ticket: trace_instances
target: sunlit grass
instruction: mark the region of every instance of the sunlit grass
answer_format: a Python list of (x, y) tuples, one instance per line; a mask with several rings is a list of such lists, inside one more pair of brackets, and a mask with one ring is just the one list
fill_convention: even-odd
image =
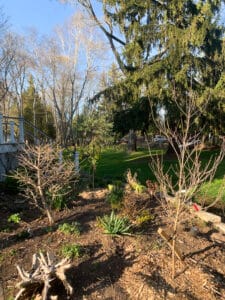
[[(129, 152), (124, 150), (120, 148), (112, 147), (103, 150), (101, 154), (100, 158), (97, 164), (96, 177), (97, 185), (101, 186), (105, 186), (109, 183), (111, 183), (116, 180), (126, 181), (126, 173), (129, 168), (131, 170), (132, 174), (137, 173), (137, 177), (141, 184), (145, 184), (146, 179), (155, 180), (154, 174), (152, 172), (149, 166), (150, 162), (150, 155), (148, 149), (142, 149), (135, 152)], [(202, 193), (212, 201), (217, 195), (218, 186), (225, 174), (225, 161), (224, 159), (218, 168), (214, 180), (211, 184), (206, 183), (202, 188)], [(201, 155), (201, 161), (203, 166), (207, 164), (210, 159), (210, 157), (218, 154), (218, 151), (203, 151)], [(176, 158), (171, 159), (167, 160), (164, 156), (164, 164), (165, 170), (170, 169), (171, 163), (174, 167), (177, 163)], [(162, 155), (165, 150), (153, 149), (152, 148), (151, 157), (155, 155)], [(173, 175), (174, 183), (176, 180), (175, 175)], [(225, 193), (222, 200), (225, 201)]]
[(217, 197), (218, 201), (215, 205), (220, 207), (220, 206), (224, 207), (225, 205), (225, 180), (224, 178), (222, 179), (215, 179), (211, 182), (204, 183), (201, 187), (200, 191), (197, 193), (196, 198), (197, 202), (198, 202), (202, 204), (207, 205), (211, 203), (212, 203)]

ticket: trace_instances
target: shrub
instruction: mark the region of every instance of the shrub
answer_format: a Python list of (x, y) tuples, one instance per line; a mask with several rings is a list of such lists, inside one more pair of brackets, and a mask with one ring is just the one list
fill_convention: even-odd
[(60, 161), (59, 156), (59, 149), (54, 149), (52, 145), (46, 145), (32, 146), (26, 145), (19, 154), (18, 159), (21, 166), (14, 174), (13, 177), (17, 179), (23, 188), (24, 196), (28, 198), (36, 206), (44, 213), (47, 215), (50, 225), (54, 224), (53, 211), (56, 197), (60, 196), (58, 205), (62, 206), (62, 196), (65, 197), (67, 193), (67, 187), (70, 186), (71, 182), (75, 180), (74, 163), (67, 161)]
[(119, 217), (117, 214), (116, 216), (113, 210), (110, 215), (106, 215), (101, 218), (102, 217), (98, 217), (97, 220), (100, 226), (104, 229), (104, 233), (114, 235), (130, 234), (131, 228), (132, 225), (130, 223), (128, 219), (124, 217)]
[(60, 231), (66, 234), (71, 234), (80, 235), (80, 223), (76, 222), (74, 222), (70, 224), (68, 223), (64, 223), (59, 225), (58, 227), (59, 231)]

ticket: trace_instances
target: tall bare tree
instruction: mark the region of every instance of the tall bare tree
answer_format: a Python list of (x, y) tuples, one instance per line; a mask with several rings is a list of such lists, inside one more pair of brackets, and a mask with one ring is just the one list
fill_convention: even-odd
[(1, 54), (1, 58), (0, 62), (1, 66), (0, 71), (1, 89), (2, 111), (7, 114), (15, 101), (17, 109), (15, 113), (18, 115), (23, 115), (23, 101), (22, 96), (31, 66), (31, 60), (26, 49), (25, 39), (23, 36), (16, 34), (12, 32), (8, 32), (4, 37), (0, 50)]
[[(174, 152), (176, 163), (171, 163), (170, 167), (166, 169), (163, 160), (163, 155), (158, 157), (152, 156), (150, 166), (159, 184), (162, 197), (161, 198), (163, 206), (172, 219), (173, 223), (170, 228), (171, 232), (171, 240), (173, 263), (173, 278), (175, 275), (175, 263), (176, 245), (178, 234), (178, 229), (182, 221), (184, 221), (184, 216), (187, 206), (199, 190), (202, 184), (208, 181), (212, 181), (218, 167), (225, 155), (225, 144), (223, 139), (221, 142), (221, 150), (211, 156), (207, 162), (203, 162), (201, 157), (204, 141), (203, 128), (196, 127), (201, 110), (205, 110), (206, 104), (196, 105), (196, 100), (194, 92), (190, 89), (189, 93), (181, 104), (176, 98), (174, 94), (174, 101), (181, 116), (176, 122), (176, 126), (171, 126), (169, 116), (158, 117), (155, 121), (157, 127), (166, 137)], [(163, 232), (159, 231), (160, 235)]]
[[(57, 133), (57, 139), (60, 144), (66, 145), (70, 142), (74, 143), (73, 124), (73, 120), (80, 103), (89, 97), (91, 86), (93, 87), (93, 78), (97, 71), (96, 64), (96, 57), (104, 50), (100, 40), (96, 39), (96, 34), (93, 33), (94, 27), (88, 26), (87, 19), (84, 18), (82, 14), (78, 13), (62, 26), (59, 26), (55, 31), (54, 36), (46, 38), (40, 43), (36, 50), (36, 69), (39, 73), (38, 77), (40, 84), (45, 92), (45, 96), (54, 108), (55, 122)], [(88, 33), (89, 39), (85, 39)]]

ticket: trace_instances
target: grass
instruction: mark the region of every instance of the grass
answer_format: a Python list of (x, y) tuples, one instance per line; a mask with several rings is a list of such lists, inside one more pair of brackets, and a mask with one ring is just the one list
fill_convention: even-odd
[[(147, 179), (154, 180), (154, 176), (149, 167), (150, 158), (148, 149), (141, 149), (136, 152), (128, 152), (120, 149), (114, 148), (109, 148), (102, 151), (99, 162), (98, 161), (96, 172), (96, 179), (104, 178), (109, 181), (110, 184), (114, 180), (125, 180), (125, 174), (128, 169), (130, 169), (132, 173), (137, 172), (138, 175), (137, 178), (143, 185)], [(215, 151), (203, 151), (201, 155), (201, 160), (203, 165), (207, 163), (212, 155), (215, 155), (219, 152)], [(225, 171), (225, 158), (217, 170), (215, 178), (223, 178)], [(177, 163), (176, 159), (172, 160), (168, 160), (164, 159), (165, 169), (169, 168), (171, 164), (175, 165)], [(163, 150), (152, 149), (152, 155), (161, 154)]]
[[(145, 184), (146, 180), (149, 179), (154, 181), (155, 180), (154, 176), (149, 167), (149, 153), (147, 149), (134, 152), (128, 152), (124, 150), (114, 147), (103, 150), (101, 154), (100, 158), (98, 162), (95, 176), (96, 180), (96, 186), (106, 186), (110, 183), (117, 180), (126, 181), (125, 176), (128, 169), (130, 169), (132, 173), (137, 172), (137, 177), (141, 184)], [(217, 196), (217, 192), (219, 183), (225, 175), (225, 158), (218, 168), (214, 179), (212, 183), (203, 185), (199, 195), (203, 195), (207, 197), (212, 201)], [(215, 150), (211, 151), (203, 151), (201, 154), (201, 159), (203, 166), (209, 161), (210, 157), (219, 153)], [(174, 165), (177, 163), (176, 159), (172, 159), (166, 160), (165, 158), (164, 163), (165, 169), (169, 168), (170, 164)], [(153, 149), (152, 155), (162, 153), (162, 150)], [(225, 195), (221, 198), (224, 200)]]
[[(96, 179), (100, 179), (107, 184), (113, 181), (118, 180), (125, 181), (125, 175), (128, 169), (130, 169), (132, 173), (137, 172), (138, 175), (138, 179), (143, 185), (148, 178), (153, 179), (154, 177), (150, 170), (149, 165), (149, 154), (148, 150), (140, 150), (136, 152), (132, 152), (130, 153), (123, 150), (118, 149), (114, 148), (108, 148), (101, 153), (100, 159), (97, 165), (96, 174)], [(162, 153), (162, 150), (154, 150), (154, 154), (158, 154)]]
[(214, 179), (210, 184), (209, 182), (204, 184), (203, 184), (200, 190), (196, 196), (197, 201), (201, 204), (208, 204), (212, 203), (215, 199), (217, 196), (219, 199), (218, 204), (216, 204), (216, 206), (218, 205), (224, 207), (225, 203), (225, 179)]

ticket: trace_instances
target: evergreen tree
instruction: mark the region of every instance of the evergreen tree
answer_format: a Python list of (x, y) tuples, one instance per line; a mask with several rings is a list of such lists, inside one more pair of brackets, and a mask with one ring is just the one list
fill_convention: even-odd
[(103, 94), (108, 97), (121, 98), (130, 103), (134, 103), (140, 100), (143, 96), (148, 97), (156, 113), (159, 104), (167, 108), (167, 116), (172, 116), (171, 120), (175, 120), (176, 112), (175, 100), (181, 104), (190, 96), (190, 91), (194, 92), (196, 105), (200, 106), (204, 102), (210, 100), (218, 84), (224, 76), (224, 59), (221, 59), (222, 53), (222, 37), (225, 29), (218, 23), (221, 4), (225, 1), (213, 0), (159, 0), (128, 0), (124, 1), (116, 0), (104, 0), (102, 4), (105, 20), (105, 27), (97, 18), (90, 0), (79, 0), (99, 26), (108, 39), (118, 64), (124, 76), (119, 82), (96, 95), (94, 99), (98, 98)]

